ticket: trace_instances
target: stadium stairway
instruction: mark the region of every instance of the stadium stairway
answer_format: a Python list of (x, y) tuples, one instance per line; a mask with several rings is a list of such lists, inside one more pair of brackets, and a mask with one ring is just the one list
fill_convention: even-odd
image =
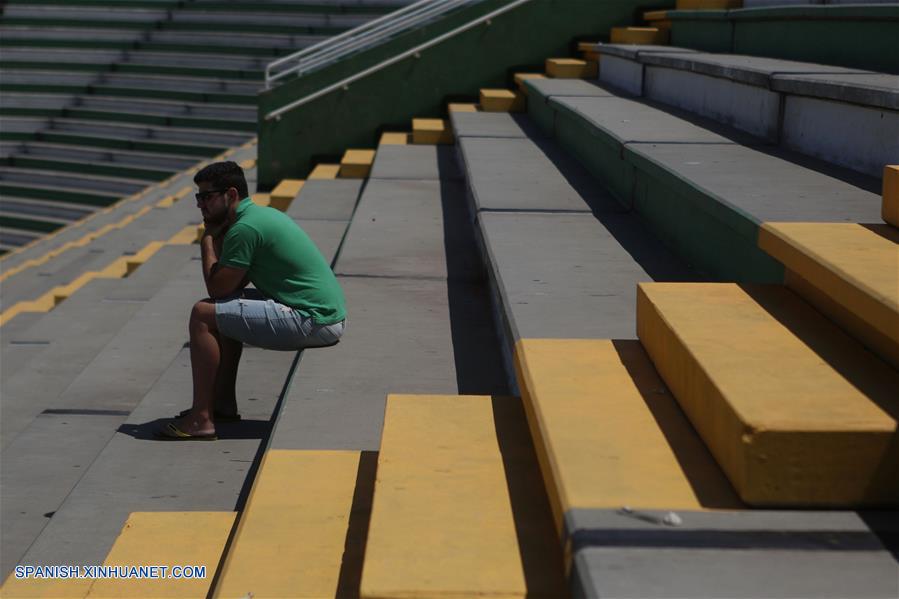
[(0, 21), (0, 120), (0, 252), (25, 244), (199, 162), (249, 140), (256, 130), (256, 93), (261, 88), (265, 64), (273, 58), (301, 49), (409, 3), (405, 0), (353, 2), (218, 2), (162, 0), (135, 2), (13, 0), (4, 4)]
[[(342, 164), (319, 165), (306, 181), (284, 181), (265, 200), (296, 218), (330, 257), (346, 293), (351, 316), (345, 342), (327, 351), (304, 352), (292, 381), (272, 380), (272, 355), (248, 350), (241, 398), (262, 388), (266, 397), (245, 416), (271, 417), (273, 426), (224, 428), (218, 444), (143, 443), (142, 432), (177, 409), (190, 377), (183, 348), (135, 404), (109, 416), (126, 422), (112, 438), (104, 425), (96, 448), (83, 447), (87, 473), (58, 482), (73, 487), (26, 552), (23, 563), (202, 564), (215, 574), (200, 581), (6, 581), (3, 595), (18, 596), (364, 596), (669, 596), (880, 597), (897, 594), (895, 511), (898, 500), (896, 363), (899, 170), (826, 162), (832, 156), (774, 144), (745, 122), (720, 115), (722, 78), (703, 101), (643, 98), (609, 83), (604, 58), (635, 50), (587, 45), (585, 59), (549, 60), (545, 74), (515, 74), (513, 91), (482, 90), (480, 105), (452, 104), (447, 119), (415, 119), (409, 132), (385, 133), (376, 152), (349, 150)], [(198, 291), (189, 264), (158, 293), (184, 304)], [(37, 417), (13, 445), (63, 437)], [(223, 450), (240, 464), (260, 463), (256, 473), (220, 468)], [(881, 106), (886, 123), (896, 116)]]

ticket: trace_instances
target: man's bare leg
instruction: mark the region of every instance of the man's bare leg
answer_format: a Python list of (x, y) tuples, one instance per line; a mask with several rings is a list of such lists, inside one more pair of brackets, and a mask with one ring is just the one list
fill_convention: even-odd
[(242, 353), (243, 343), (219, 334), (220, 352), (221, 357), (214, 384), (215, 410), (222, 414), (233, 415), (237, 414), (236, 381), (239, 363)]
[(217, 330), (215, 319), (215, 305), (212, 301), (204, 300), (195, 304), (190, 316), (189, 326), (191, 363), (193, 379), (193, 402), (190, 414), (176, 420), (175, 424), (181, 430), (190, 434), (210, 434), (216, 432), (212, 416), (216, 377), (221, 361), (220, 336)]

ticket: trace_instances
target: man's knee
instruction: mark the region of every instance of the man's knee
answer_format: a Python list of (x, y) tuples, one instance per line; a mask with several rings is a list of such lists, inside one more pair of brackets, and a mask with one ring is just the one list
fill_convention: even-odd
[(215, 315), (215, 303), (209, 298), (196, 302), (191, 311), (189, 323), (189, 328), (191, 332), (200, 331), (206, 329), (216, 330)]

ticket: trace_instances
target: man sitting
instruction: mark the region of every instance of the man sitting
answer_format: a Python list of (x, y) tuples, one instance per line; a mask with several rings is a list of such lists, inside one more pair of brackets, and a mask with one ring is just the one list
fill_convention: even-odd
[[(189, 320), (190, 350), (193, 380), (193, 406), (161, 428), (157, 436), (173, 440), (216, 440), (215, 420), (238, 420), (235, 390), (236, 376), (243, 343), (272, 350), (295, 350), (336, 344), (344, 333), (346, 314), (343, 292), (329, 265), (304, 231), (287, 215), (273, 208), (258, 206), (250, 199), (243, 171), (235, 162), (211, 163), (193, 177), (198, 189), (196, 200), (206, 226), (201, 242), (202, 270), (209, 297), (194, 304)], [(251, 282), (256, 289), (244, 289)]]

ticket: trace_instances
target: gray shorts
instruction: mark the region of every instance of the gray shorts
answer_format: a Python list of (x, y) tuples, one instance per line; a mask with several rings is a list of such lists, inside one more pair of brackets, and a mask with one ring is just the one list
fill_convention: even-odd
[(289, 351), (315, 347), (325, 347), (337, 344), (345, 328), (345, 321), (328, 325), (316, 324), (313, 319), (292, 308), (265, 297), (256, 289), (246, 289), (242, 295), (215, 301), (216, 323), (219, 331), (225, 336), (259, 348), (274, 350)]

